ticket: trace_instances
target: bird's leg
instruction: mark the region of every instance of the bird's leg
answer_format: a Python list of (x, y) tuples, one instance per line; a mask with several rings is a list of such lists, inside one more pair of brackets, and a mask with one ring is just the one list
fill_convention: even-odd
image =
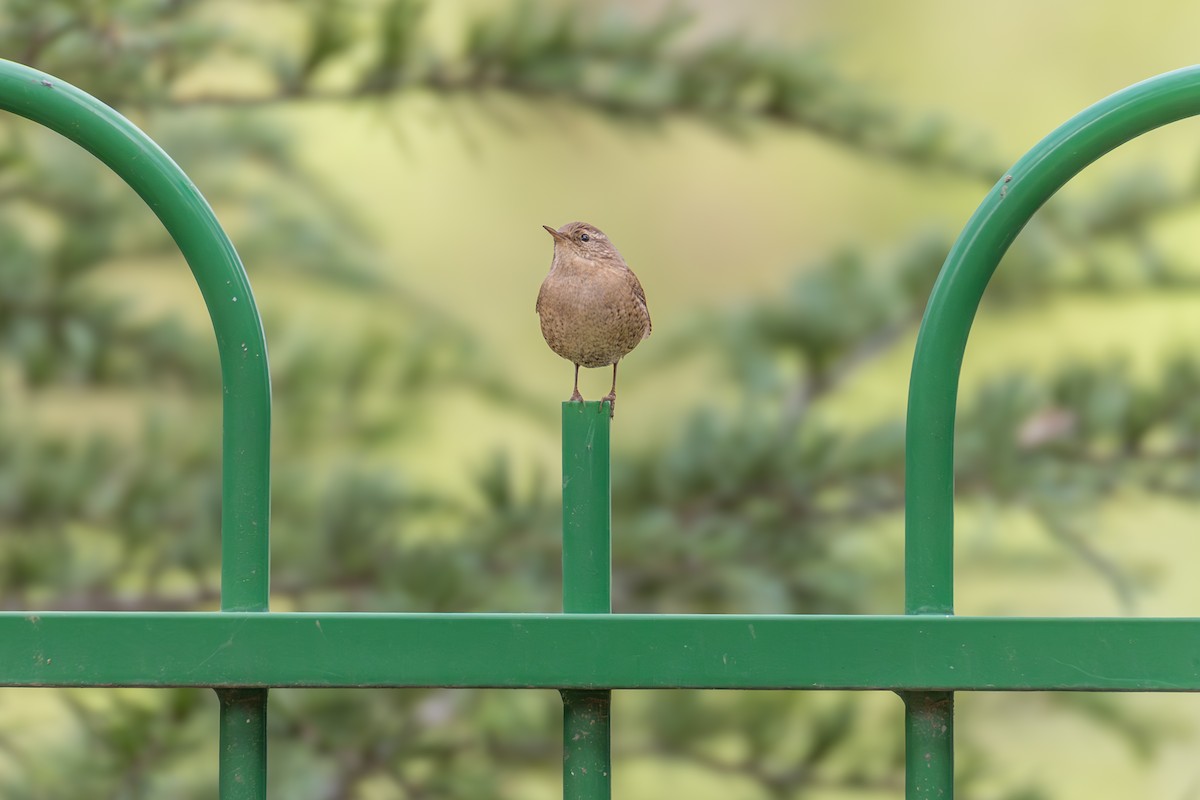
[(613, 377), (612, 386), (609, 394), (601, 398), (601, 407), (606, 400), (610, 406), (610, 419), (615, 415), (616, 386), (617, 362), (614, 362), (613, 367)]
[(583, 402), (584, 400), (579, 390), (578, 384), (578, 380), (580, 365), (575, 363), (575, 376), (573, 393), (569, 399), (569, 402)]

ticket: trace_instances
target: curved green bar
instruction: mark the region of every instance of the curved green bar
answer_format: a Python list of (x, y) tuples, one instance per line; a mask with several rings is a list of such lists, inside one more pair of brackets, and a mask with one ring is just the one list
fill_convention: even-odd
[(223, 380), (222, 607), (227, 610), (266, 610), (269, 590), (269, 487), (270, 387), (264, 333), (249, 283), (238, 255), (204, 198), (175, 162), (131, 122), (90, 95), (43, 72), (0, 59), (0, 108), (30, 119), (74, 141), (102, 161), (132, 187), (161, 220), (187, 260), (207, 304), (217, 339)]
[[(1088, 108), (1051, 133), (1026, 154), (994, 186), (965, 227), (948, 256), (931, 293), (918, 336), (910, 382), (906, 427), (905, 612), (917, 615), (953, 614), (953, 518), (955, 414), (961, 365), (970, 328), (985, 289), (1003, 254), (1032, 216), (1064, 183), (1106, 152), (1154, 128), (1200, 113), (1200, 67), (1189, 67), (1133, 85)], [(906, 797), (910, 800), (948, 800), (953, 797), (953, 760), (954, 698), (951, 692), (905, 692), (906, 716)]]
[(953, 613), (953, 481), (955, 413), (961, 365), (969, 331), (985, 289), (1001, 257), (1032, 215), (1067, 181), (1108, 151), (1150, 130), (1200, 112), (1200, 67), (1193, 66), (1149, 79), (1121, 91), (1088, 108), (1051, 133), (1026, 154), (993, 187), (957, 239), (933, 288), (918, 335), (910, 381), (906, 441), (906, 613)]
[[(217, 338), (222, 373), (223, 399), (221, 557), (221, 604), (224, 611), (267, 611), (269, 594), (269, 513), (270, 387), (265, 339), (258, 311), (241, 261), (206, 201), (180, 168), (146, 135), (118, 113), (86, 93), (45, 73), (0, 59), (0, 108), (30, 119), (74, 141), (102, 161), (135, 190), (160, 219), (186, 259), (205, 299)], [(222, 799), (230, 800), (266, 797), (266, 689), (220, 689), (221, 710), (219, 784)]]

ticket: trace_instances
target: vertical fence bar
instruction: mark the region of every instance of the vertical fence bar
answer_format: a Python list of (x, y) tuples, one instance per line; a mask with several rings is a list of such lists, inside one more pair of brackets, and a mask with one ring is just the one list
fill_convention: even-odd
[[(579, 403), (563, 402), (562, 409), (563, 463), (563, 609), (565, 613), (607, 613), (611, 611), (611, 536), (610, 417), (605, 405), (597, 402)], [(605, 800), (611, 797), (611, 748), (610, 725), (611, 690), (585, 691), (563, 691), (563, 800)]]
[[(952, 800), (954, 793), (954, 694), (950, 692), (904, 692), (901, 696), (905, 704), (906, 800)], [(943, 508), (930, 509), (931, 502), (919, 502), (924, 496), (910, 494), (906, 500), (905, 581), (905, 614), (953, 614), (953, 528), (952, 513), (943, 513)], [(940, 471), (914, 458), (912, 454), (919, 451), (911, 437), (906, 446), (908, 484), (935, 485), (942, 496), (952, 498), (953, 492), (952, 464)], [(940, 381), (945, 379), (940, 375), (930, 380)]]
[(954, 696), (952, 692), (914, 692), (902, 694), (906, 713), (905, 737), (906, 741), (906, 798), (912, 799), (953, 798), (954, 787), (953, 708)]
[(217, 692), (220, 704), (219, 745), (219, 797), (223, 800), (244, 800), (266, 798), (266, 768), (267, 751), (266, 728), (266, 690), (254, 689), (224, 689)]

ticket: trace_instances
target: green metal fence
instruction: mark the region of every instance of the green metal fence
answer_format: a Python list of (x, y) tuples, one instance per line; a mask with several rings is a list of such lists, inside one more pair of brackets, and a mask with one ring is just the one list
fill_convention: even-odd
[(221, 611), (209, 613), (0, 612), (0, 686), (212, 686), (220, 698), (220, 796), (226, 800), (266, 797), (266, 695), (269, 687), (478, 687), (559, 689), (564, 703), (564, 797), (597, 798), (610, 796), (610, 698), (612, 689), (657, 688), (891, 690), (906, 702), (907, 798), (950, 798), (953, 794), (953, 698), (960, 690), (1200, 691), (1200, 619), (953, 617), (953, 440), (959, 372), (970, 327), (987, 282), (1007, 248), (1035, 211), (1064, 183), (1105, 152), (1153, 128), (1200, 113), (1200, 66), (1172, 72), (1125, 89), (1082, 112), (1045, 138), (999, 180), (961, 233), (933, 289), (918, 338), (910, 387), (907, 423), (906, 614), (881, 616), (723, 615), (631, 615), (610, 613), (610, 551), (609, 416), (594, 404), (563, 404), (563, 614), (428, 614), (268, 613), (270, 389), (265, 340), (251, 290), (238, 256), (202, 196), (174, 162), (130, 122), (86, 93), (38, 71), (0, 60), (0, 107), (48, 127), (89, 150), (129, 184), (157, 214), (184, 254), (208, 306), (218, 343), (224, 388)]

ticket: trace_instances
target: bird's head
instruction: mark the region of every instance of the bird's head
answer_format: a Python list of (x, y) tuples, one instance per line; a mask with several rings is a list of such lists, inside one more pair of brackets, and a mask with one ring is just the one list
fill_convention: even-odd
[(548, 226), (543, 226), (555, 240), (555, 252), (580, 256), (592, 261), (612, 261), (623, 263), (621, 256), (606, 235), (594, 226), (583, 222), (571, 222), (556, 230)]

